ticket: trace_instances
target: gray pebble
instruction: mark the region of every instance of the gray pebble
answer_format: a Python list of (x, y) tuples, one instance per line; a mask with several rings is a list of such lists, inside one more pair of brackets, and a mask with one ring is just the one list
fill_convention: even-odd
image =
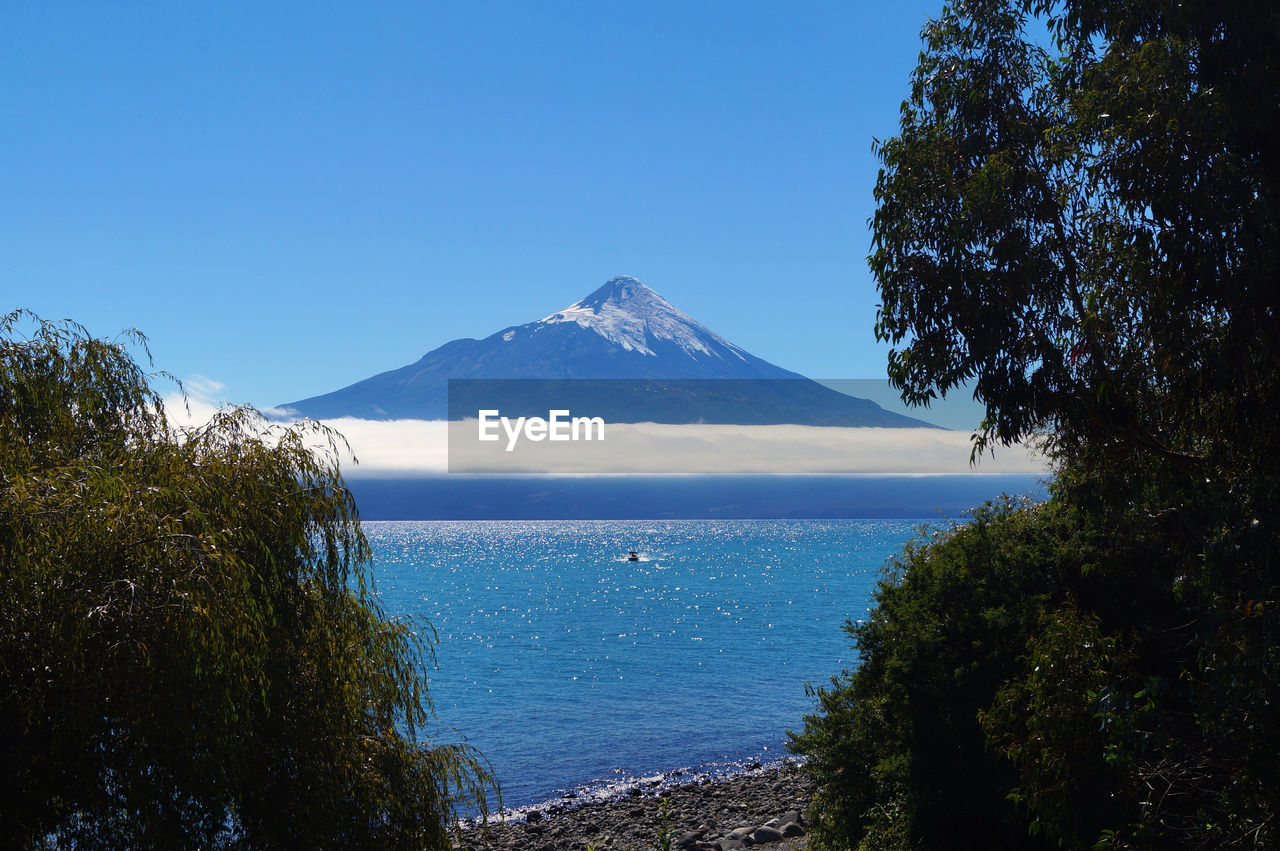
[(772, 827), (760, 826), (751, 836), (754, 843), (758, 845), (779, 841), (784, 838), (782, 832)]
[[(791, 770), (756, 770), (725, 781), (687, 774), (682, 782), (663, 789), (639, 787), (609, 801), (579, 804), (574, 801), (563, 801), (554, 809), (544, 808), (525, 822), (494, 823), (487, 837), (481, 834), (477, 825), (463, 826), (461, 849), (483, 849), (487, 851), (582, 851), (590, 844), (603, 851), (628, 851), (655, 848), (665, 826), (672, 848), (681, 851), (740, 851), (747, 848), (769, 851), (769, 843), (803, 834), (802, 808), (808, 802), (808, 784), (803, 776)], [(658, 794), (670, 799), (670, 822), (661, 825), (657, 810)]]

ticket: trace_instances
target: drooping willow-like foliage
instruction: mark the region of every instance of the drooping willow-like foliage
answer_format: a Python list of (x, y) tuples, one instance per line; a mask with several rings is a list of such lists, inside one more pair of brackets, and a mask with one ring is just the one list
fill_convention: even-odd
[(446, 847), (459, 806), (485, 808), (493, 779), (482, 757), (462, 743), (433, 743), (423, 730), (431, 718), (424, 666), (432, 660), (430, 626), (390, 619), (380, 607), (369, 577), (370, 551), (337, 465), (339, 437), (318, 426), (278, 427), (248, 408), (222, 410), (204, 427), (181, 431), (167, 420), (160, 395), (125, 343), (146, 346), (136, 333), (121, 343), (95, 339), (75, 323), (50, 323), (17, 311), (0, 320), (0, 780), (0, 845), (7, 847)]

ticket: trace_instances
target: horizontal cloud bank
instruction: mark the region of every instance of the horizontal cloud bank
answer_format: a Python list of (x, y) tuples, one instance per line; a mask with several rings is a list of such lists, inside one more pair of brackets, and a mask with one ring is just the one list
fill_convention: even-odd
[[(1024, 447), (1011, 447), (970, 467), (970, 435), (963, 432), (923, 429), (845, 428), (776, 425), (766, 426), (636, 424), (607, 424), (604, 442), (522, 442), (514, 452), (505, 452), (506, 440), (479, 446), (472, 440), (458, 441), (458, 433), (473, 439), (474, 423), (449, 424), (441, 421), (336, 419), (325, 423), (347, 437), (359, 464), (347, 474), (355, 476), (421, 475), (448, 472), (478, 472), (516, 474), (767, 474), (790, 475), (835, 474), (903, 474), (918, 475), (1047, 473), (1045, 458)], [(448, 442), (451, 428), (456, 436), (452, 453)]]
[[(517, 451), (505, 452), (506, 440), (478, 446), (475, 441), (476, 423), (410, 420), (382, 421), (342, 418), (324, 422), (347, 440), (353, 457), (342, 458), (344, 471), (350, 477), (384, 477), (434, 475), (449, 472), (478, 472), (516, 474), (637, 474), (894, 475), (1043, 474), (1049, 470), (1045, 458), (1028, 446), (1012, 446), (980, 459), (976, 467), (970, 465), (971, 437), (967, 432), (924, 429), (817, 427), (784, 425), (738, 426), (734, 425), (606, 424), (605, 441), (562, 443), (521, 441)], [(167, 408), (176, 425), (191, 427), (205, 423), (217, 409), (204, 401), (169, 399)], [(454, 432), (453, 454), (449, 445), (451, 428)]]
[[(629, 474), (898, 475), (1047, 474), (1047, 460), (1032, 447), (1015, 445), (979, 459), (977, 466), (970, 466), (971, 438), (969, 432), (934, 429), (821, 427), (785, 425), (736, 425), (606, 424), (604, 442), (520, 442), (516, 451), (506, 452), (507, 439), (478, 445), (476, 421), (455, 422), (411, 420), (379, 421), (340, 417), (323, 423), (345, 437), (352, 454), (341, 459), (345, 475), (352, 477), (381, 477), (436, 475), (448, 472), (480, 472), (514, 474)], [(166, 410), (176, 426), (190, 428), (206, 424), (219, 408), (204, 398), (175, 396), (166, 399)], [(264, 412), (279, 424), (285, 412), (269, 410)], [(454, 437), (453, 453), (449, 452), (451, 429)], [(315, 447), (327, 448), (320, 440)]]
[[(605, 440), (517, 441), (512, 452), (505, 432), (497, 440), (482, 444), (476, 441), (476, 422), (449, 423), (449, 471), (518, 474), (762, 474), (775, 475), (852, 474), (970, 474), (970, 437), (968, 433), (934, 429), (829, 427), (785, 425), (733, 425), (607, 424)], [(1044, 460), (1019, 447), (982, 460), (978, 470), (984, 473), (1044, 473)], [(335, 428), (360, 432), (372, 423), (334, 421)]]

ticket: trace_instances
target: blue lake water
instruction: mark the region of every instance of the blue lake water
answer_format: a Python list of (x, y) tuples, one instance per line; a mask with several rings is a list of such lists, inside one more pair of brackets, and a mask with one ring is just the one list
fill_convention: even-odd
[[(388, 614), (425, 617), (438, 632), (437, 663), (429, 684), (438, 719), (432, 738), (457, 741), (460, 734), (489, 758), (502, 785), (505, 807), (522, 807), (573, 792), (582, 798), (603, 794), (676, 768), (720, 772), (746, 763), (783, 757), (786, 729), (797, 729), (814, 700), (805, 696), (805, 683), (823, 684), (855, 659), (843, 622), (864, 617), (884, 562), (920, 527), (922, 520), (687, 520), (683, 521), (382, 521), (363, 524), (374, 551), (374, 577)], [(627, 562), (628, 550), (638, 550), (641, 561)]]

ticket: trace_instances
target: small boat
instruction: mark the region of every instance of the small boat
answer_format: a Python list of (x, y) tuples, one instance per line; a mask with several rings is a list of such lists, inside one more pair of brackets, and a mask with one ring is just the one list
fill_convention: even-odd
[(627, 556), (627, 560), (633, 562), (641, 560), (639, 554), (635, 551), (630, 551)]

